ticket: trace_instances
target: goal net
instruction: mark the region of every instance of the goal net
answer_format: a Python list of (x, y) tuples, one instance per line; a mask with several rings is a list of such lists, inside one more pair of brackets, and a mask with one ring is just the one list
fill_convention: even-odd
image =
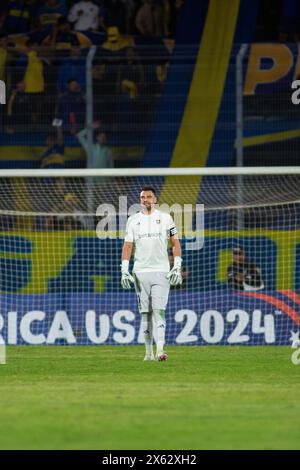
[(120, 282), (120, 260), (126, 221), (129, 215), (138, 211), (140, 190), (146, 185), (154, 187), (159, 195), (158, 208), (173, 215), (181, 239), (183, 263), (183, 285), (171, 289), (166, 317), (167, 321), (166, 339), (168, 344), (214, 345), (289, 345), (298, 335), (300, 319), (300, 172), (296, 169), (228, 169), (85, 170), (3, 171), (0, 177), (0, 340), (8, 344), (138, 344), (143, 342), (135, 291), (123, 291)]

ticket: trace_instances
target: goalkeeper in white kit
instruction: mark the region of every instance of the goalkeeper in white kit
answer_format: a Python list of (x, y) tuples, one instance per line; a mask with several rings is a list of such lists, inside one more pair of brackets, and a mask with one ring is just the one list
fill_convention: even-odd
[[(144, 334), (146, 353), (144, 360), (149, 361), (155, 360), (164, 361), (169, 357), (164, 350), (166, 321), (165, 320), (165, 311), (168, 300), (170, 286), (178, 285), (182, 283), (181, 267), (182, 263), (181, 254), (181, 248), (174, 222), (171, 216), (156, 209), (155, 205), (157, 200), (154, 188), (144, 187), (140, 195), (142, 210), (130, 217), (127, 222), (125, 239), (123, 247), (121, 268), (122, 278), (121, 282), (124, 289), (129, 289), (134, 284), (138, 299), (138, 304), (141, 315), (142, 326)], [(174, 259), (174, 267), (170, 270), (168, 254), (168, 240), (171, 241)], [(157, 335), (156, 341), (157, 345), (156, 358), (153, 353), (153, 322), (155, 322)], [(133, 247), (135, 247), (133, 275), (129, 273), (129, 263)]]

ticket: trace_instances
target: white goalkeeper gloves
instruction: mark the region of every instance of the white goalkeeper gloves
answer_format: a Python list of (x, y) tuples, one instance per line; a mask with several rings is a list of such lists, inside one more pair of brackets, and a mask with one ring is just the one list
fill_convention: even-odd
[(134, 283), (134, 279), (132, 275), (129, 272), (129, 261), (127, 260), (123, 260), (121, 266), (121, 275), (122, 273), (121, 283), (122, 287), (127, 290), (131, 288)]
[(178, 256), (177, 255), (174, 259), (174, 266), (166, 276), (171, 286), (176, 286), (182, 284), (182, 275), (181, 271), (182, 267), (182, 258)]
[[(178, 256), (174, 258), (174, 266), (166, 276), (171, 286), (176, 286), (182, 284), (182, 272), (181, 274), (182, 259)], [(121, 275), (122, 273), (121, 283), (122, 287), (127, 290), (131, 289), (131, 288), (134, 283), (134, 278), (129, 272), (129, 260), (123, 260), (121, 266)]]

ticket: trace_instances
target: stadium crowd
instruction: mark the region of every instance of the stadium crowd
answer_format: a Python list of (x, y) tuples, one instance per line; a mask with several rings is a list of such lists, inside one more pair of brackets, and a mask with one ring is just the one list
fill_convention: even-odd
[[(66, 0), (12, 0), (2, 2), (0, 8), (0, 78), (7, 83), (8, 99), (7, 112), (1, 116), (1, 132), (7, 135), (24, 134), (27, 146), (42, 139), (46, 141), (47, 151), (41, 157), (40, 163), (42, 168), (59, 168), (64, 166), (63, 145), (57, 146), (52, 123), (56, 120), (61, 122), (63, 138), (68, 145), (80, 145), (85, 148), (83, 135), (86, 124), (86, 56), (91, 45), (95, 44), (97, 48), (93, 63), (94, 114), (95, 122), (101, 122), (101, 132), (95, 128), (95, 146), (114, 141), (129, 144), (141, 140), (148, 129), (156, 102), (161, 94), (168, 67), (169, 50), (165, 42), (174, 34), (176, 13), (180, 11), (181, 2), (173, 0), (131, 0), (93, 1), (85, 0), (74, 3)], [(112, 166), (111, 158), (102, 158), (103, 165)]]
[(2, 0), (0, 8), (0, 25), (7, 35), (12, 34), (28, 33), (37, 28), (43, 36), (50, 33), (60, 17), (64, 17), (68, 19), (74, 31), (100, 31), (105, 32), (109, 26), (116, 26), (122, 34), (153, 36), (174, 36), (179, 10), (183, 0), (83, 0), (75, 2), (68, 0)]

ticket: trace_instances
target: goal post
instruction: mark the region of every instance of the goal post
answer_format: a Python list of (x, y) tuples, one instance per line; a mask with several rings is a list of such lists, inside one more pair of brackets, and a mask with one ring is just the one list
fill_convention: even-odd
[(140, 210), (139, 195), (143, 186), (153, 186), (158, 192), (158, 209), (172, 213), (179, 232), (183, 255), (183, 285), (171, 290), (167, 310), (167, 344), (214, 345), (290, 345), (299, 332), (300, 314), (300, 167), (253, 168), (153, 168), (98, 170), (93, 169), (71, 170), (2, 170), (0, 177), (0, 342), (7, 344), (141, 344), (143, 340), (135, 293), (122, 290), (120, 282), (120, 259), (127, 217)]

